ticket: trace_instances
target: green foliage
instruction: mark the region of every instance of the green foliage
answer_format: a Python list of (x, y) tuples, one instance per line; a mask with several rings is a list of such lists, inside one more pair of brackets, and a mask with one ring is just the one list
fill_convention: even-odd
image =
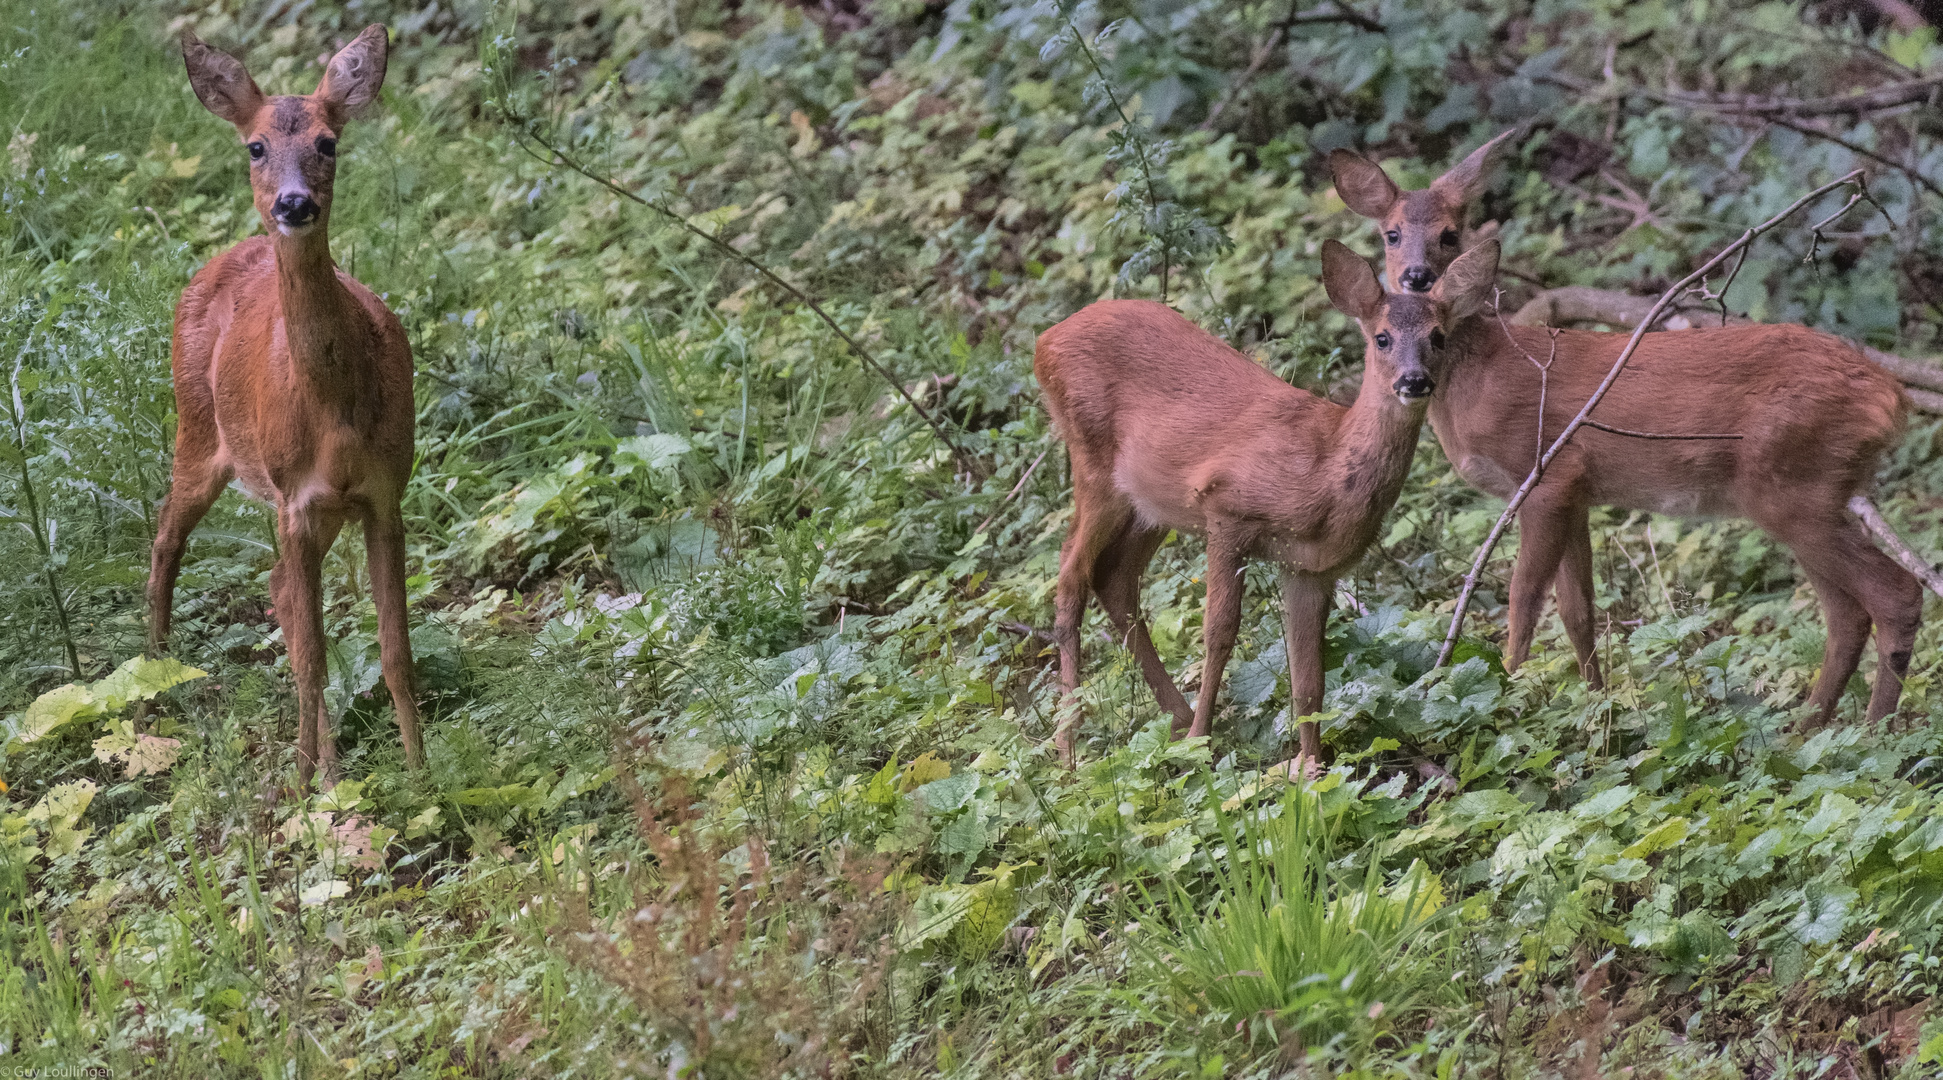
[[(1129, 3), (421, 5), (201, 1), (151, 5), (1, 3), (0, 326), (10, 377), (0, 458), (0, 712), (8, 716), (0, 836), (0, 1058), (145, 1075), (731, 1075), (797, 1065), (887, 1076), (1619, 1075), (1925, 1075), (1938, 1058), (1943, 863), (1932, 714), (1938, 620), (1920, 637), (1898, 725), (1861, 728), (1861, 679), (1830, 731), (1792, 729), (1825, 640), (1811, 594), (1782, 547), (1744, 523), (1594, 514), (1601, 658), (1610, 689), (1589, 691), (1554, 624), (1514, 676), (1496, 655), (1511, 550), (1492, 564), (1454, 668), (1428, 670), (1458, 578), (1498, 509), (1457, 480), (1429, 434), (1391, 520), (1327, 623), (1324, 776), (1284, 790), (1288, 677), (1271, 575), (1251, 569), (1241, 637), (1212, 739), (1173, 742), (1130, 657), (1089, 625), (1080, 768), (1061, 770), (1048, 749), (1056, 687), (1045, 642), (1069, 482), (1029, 371), (1035, 333), (1105, 295), (1161, 297), (1297, 385), (1341, 394), (1361, 346), (1314, 281), (1321, 241), (1375, 242), (1327, 188), (1326, 151), (1357, 145), (1414, 187), (1499, 130), (1528, 124), (1482, 201), (1504, 228), (1507, 305), (1543, 284), (1653, 290), (1805, 189), (1865, 163), (1884, 213), (1843, 218), (1814, 259), (1800, 229), (1763, 236), (1729, 294), (1730, 307), (1921, 352), (1937, 349), (1939, 131), (1931, 108), (1821, 115), (1798, 127), (1691, 105), (1693, 93), (1819, 98), (1938, 73), (1935, 35), (1870, 26), (1829, 6)], [(384, 100), (345, 131), (331, 226), (335, 257), (401, 315), (417, 360), (417, 465), (407, 491), (413, 626), (429, 768), (406, 773), (381, 680), (361, 545), (347, 535), (324, 568), (331, 701), (350, 779), (327, 795), (294, 792), (289, 674), (266, 592), (274, 535), (262, 506), (226, 495), (190, 542), (171, 648), (208, 678), (142, 661), (142, 589), (175, 426), (166, 346), (174, 300), (199, 264), (259, 228), (234, 132), (199, 107), (167, 42), (179, 25), (244, 54), (270, 93), (314, 87), (316, 55), (375, 19), (395, 34)], [(1164, 660), (1194, 684), (1202, 619), (1198, 545), (1166, 544), (1140, 596)], [(1883, 506), (1921, 551), (1943, 550), (1936, 420), (1918, 418), (1879, 477)], [(503, 122), (531, 116), (592, 170), (668, 210), (669, 220), (556, 166)], [(884, 368), (878, 372), (751, 260), (797, 286)], [(892, 381), (946, 424), (963, 464), (929, 434)]]
[(1174, 1007), (1218, 1032), (1237, 1030), (1292, 1057), (1305, 1048), (1345, 1039), (1361, 1050), (1403, 1025), (1406, 1032), (1418, 1013), (1451, 985), (1442, 883), (1420, 862), (1413, 863), (1397, 882), (1386, 887), (1380, 858), (1369, 858), (1359, 883), (1332, 866), (1332, 845), (1316, 794), (1293, 787), (1275, 806), (1246, 808), (1236, 817), (1217, 811), (1215, 833), (1225, 851), (1213, 875), (1217, 884), (1210, 910), (1179, 882), (1169, 882), (1152, 914), (1142, 914), (1140, 942), (1147, 977), (1167, 989)]

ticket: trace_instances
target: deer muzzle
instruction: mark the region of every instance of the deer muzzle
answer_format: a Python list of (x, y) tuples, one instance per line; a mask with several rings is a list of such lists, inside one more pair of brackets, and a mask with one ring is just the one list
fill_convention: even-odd
[(278, 225), (291, 229), (300, 229), (316, 221), (322, 210), (308, 192), (280, 192), (272, 207), (271, 216)]
[(1406, 404), (1412, 404), (1428, 398), (1435, 392), (1435, 382), (1425, 371), (1416, 371), (1403, 374), (1394, 381), (1392, 389), (1400, 401)]

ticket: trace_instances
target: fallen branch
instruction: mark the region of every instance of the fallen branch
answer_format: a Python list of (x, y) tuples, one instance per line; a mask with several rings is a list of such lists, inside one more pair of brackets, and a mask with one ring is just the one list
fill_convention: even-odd
[(1863, 171), (1856, 168), (1839, 179), (1812, 190), (1769, 219), (1750, 228), (1696, 270), (1667, 290), (1644, 314), (1603, 380), (1537, 463), (1514, 494), (1484, 540), (1466, 577), (1435, 667), (1446, 666), (1454, 652), (1467, 610), (1493, 549), (1512, 520), (1541, 479), (1546, 467), (1585, 423), (1630, 361), (1651, 325), (1696, 285), (1759, 237), (1826, 194), (1843, 187), (1861, 184)]
[[(1649, 299), (1624, 292), (1585, 287), (1562, 287), (1541, 292), (1509, 318), (1514, 326), (1559, 326), (1572, 323), (1600, 323), (1613, 326), (1636, 327), (1653, 304)], [(1858, 344), (1865, 356), (1905, 384), (1913, 405), (1926, 412), (1943, 413), (1943, 367), (1933, 362), (1903, 357)], [(1676, 302), (1660, 323), (1661, 328), (1676, 330), (1698, 326), (1747, 324), (1752, 321), (1735, 315), (1722, 321), (1712, 308), (1700, 302)]]
[(1849, 500), (1847, 506), (1863, 523), (1890, 555), (1932, 592), (1943, 598), (1943, 574), (1939, 574), (1935, 566), (1918, 555), (1892, 528), (1875, 505), (1866, 496), (1858, 495)]
[(1672, 92), (1665, 96), (1673, 103), (1725, 113), (1764, 117), (1806, 117), (1849, 114), (1862, 115), (1929, 101), (1943, 86), (1943, 78), (1929, 78), (1895, 83), (1866, 91), (1811, 99), (1792, 99), (1749, 94), (1711, 94), (1692, 92)]

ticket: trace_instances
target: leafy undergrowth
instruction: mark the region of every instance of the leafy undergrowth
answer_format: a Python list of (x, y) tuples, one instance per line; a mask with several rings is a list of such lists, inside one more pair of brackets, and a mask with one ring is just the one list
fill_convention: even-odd
[[(1507, 305), (1545, 284), (1652, 290), (1807, 187), (1871, 161), (1880, 214), (1833, 234), (1814, 262), (1803, 229), (1764, 236), (1728, 293), (1733, 307), (1917, 352), (1933, 349), (1943, 251), (1928, 183), (1941, 156), (1932, 109), (1817, 118), (1809, 131), (1668, 104), (1692, 88), (1815, 97), (1936, 72), (1934, 33), (1862, 25), (1833, 5), (1287, 5), (779, 4), (38, 4), (0, 0), (5, 430), (0, 432), (0, 953), (0, 1063), (148, 1076), (782, 1076), (1919, 1077), (1943, 1071), (1943, 742), (1931, 725), (1940, 619), (1924, 627), (1897, 719), (1862, 725), (1870, 660), (1827, 729), (1800, 726), (1825, 637), (1813, 596), (1785, 552), (1747, 524), (1594, 513), (1604, 692), (1588, 689), (1553, 619), (1515, 677), (1497, 662), (1510, 550), (1493, 562), (1462, 664), (1430, 670), (1460, 576), (1499, 508), (1458, 481), (1427, 431), (1407, 490), (1328, 623), (1325, 775), (1295, 786), (1268, 768), (1287, 757), (1288, 676), (1270, 573), (1256, 568), (1214, 738), (1174, 743), (1130, 656), (1090, 626), (1079, 768), (1057, 766), (1047, 627), (1070, 486), (1029, 372), (1035, 333), (1100, 295), (1162, 296), (1300, 386), (1341, 391), (1361, 346), (1315, 285), (1320, 241), (1376, 242), (1327, 188), (1325, 150), (1358, 144), (1415, 187), (1492, 132), (1531, 122), (1483, 202), (1504, 225)], [(409, 587), (429, 766), (405, 771), (380, 673), (361, 545), (347, 535), (325, 564), (330, 684), (348, 778), (326, 794), (295, 789), (292, 688), (266, 592), (274, 545), (265, 509), (227, 495), (194, 536), (178, 593), (174, 661), (140, 661), (148, 549), (174, 434), (167, 351), (172, 303), (198, 264), (259, 228), (233, 133), (197, 105), (167, 38), (182, 25), (243, 54), (271, 93), (312, 87), (318, 54), (376, 18), (395, 32), (382, 107), (347, 129), (331, 225), (335, 255), (401, 314), (420, 368)], [(1918, 417), (1880, 476), (1882, 504), (1921, 551), (1943, 550), (1939, 422)], [(1141, 595), (1163, 657), (1198, 682), (1199, 545), (1169, 542)], [(808, 309), (702, 238), (712, 236), (806, 288), (944, 423), (968, 467)], [(686, 230), (549, 162), (542, 137), (694, 226)]]

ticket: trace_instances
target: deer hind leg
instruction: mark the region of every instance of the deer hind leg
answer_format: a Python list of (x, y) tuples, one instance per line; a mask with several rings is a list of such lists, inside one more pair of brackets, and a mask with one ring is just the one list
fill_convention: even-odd
[[(1283, 568), (1281, 578), (1285, 643), (1291, 679), (1291, 722), (1320, 711), (1323, 701), (1324, 679), (1322, 656), (1324, 631), (1335, 580)], [(1300, 756), (1319, 764), (1322, 751), (1317, 723), (1312, 722), (1296, 723)]]
[[(1515, 671), (1528, 657), (1538, 618), (1542, 615), (1546, 591), (1559, 571), (1568, 543), (1573, 507), (1545, 500), (1535, 492), (1518, 514), (1520, 545), (1511, 582), (1508, 638), (1503, 662), (1507, 671)], [(1584, 520), (1584, 511), (1578, 511), (1580, 520)]]
[(382, 671), (392, 699), (409, 769), (421, 769), (425, 765), (414, 692), (412, 651), (410, 642), (405, 579), (404, 527), (401, 514), (395, 510), (381, 510), (366, 519), (365, 532), (368, 566), (378, 620)]
[(159, 511), (156, 536), (152, 548), (151, 572), (147, 588), (149, 612), (149, 654), (158, 657), (166, 649), (172, 622), (172, 600), (189, 534), (210, 509), (232, 477), (232, 471), (218, 465), (212, 453), (190, 458), (179, 443), (177, 456), (173, 464), (170, 490)]
[(1592, 690), (1604, 689), (1603, 679), (1595, 649), (1595, 607), (1592, 571), (1593, 565), (1588, 514), (1582, 509), (1569, 515), (1568, 529), (1555, 582), (1558, 609), (1568, 637), (1577, 655), (1580, 673)]
[(1913, 645), (1921, 620), (1923, 597), (1922, 586), (1911, 574), (1874, 546), (1859, 524), (1845, 521), (1840, 537), (1850, 574), (1846, 585), (1874, 622), (1878, 665), (1865, 719), (1872, 723), (1895, 712), (1913, 652)]
[(1140, 577), (1167, 535), (1164, 529), (1142, 528), (1130, 522), (1102, 551), (1093, 570), (1094, 590), (1115, 628), (1139, 661), (1143, 674), (1158, 703), (1175, 717), (1174, 731), (1178, 735), (1192, 724), (1193, 712), (1156, 651), (1147, 624), (1138, 611)]
[[(1062, 549), (1056, 589), (1054, 638), (1059, 652), (1060, 679), (1062, 691), (1054, 739), (1061, 761), (1070, 767), (1074, 761), (1074, 736), (1080, 716), (1074, 696), (1080, 680), (1082, 650), (1080, 636), (1086, 602), (1092, 590), (1092, 575), (1101, 551), (1132, 517), (1132, 507), (1122, 502), (1080, 502), (1076, 499), (1074, 522)], [(1077, 477), (1081, 472), (1076, 462), (1074, 472)]]
[(321, 563), (341, 526), (341, 519), (278, 508), (281, 557), (271, 576), (271, 590), (296, 685), (298, 704), (298, 760), (300, 779), (307, 786), (320, 770), (328, 787), (337, 779), (337, 754), (323, 694), (327, 673), (321, 609)]
[(1208, 735), (1224, 671), (1238, 634), (1242, 591), (1241, 571), (1245, 565), (1240, 547), (1218, 529), (1210, 529), (1208, 536), (1208, 555), (1204, 633), (1206, 650), (1201, 687), (1196, 700), (1193, 720), (1188, 732), (1189, 737)]

